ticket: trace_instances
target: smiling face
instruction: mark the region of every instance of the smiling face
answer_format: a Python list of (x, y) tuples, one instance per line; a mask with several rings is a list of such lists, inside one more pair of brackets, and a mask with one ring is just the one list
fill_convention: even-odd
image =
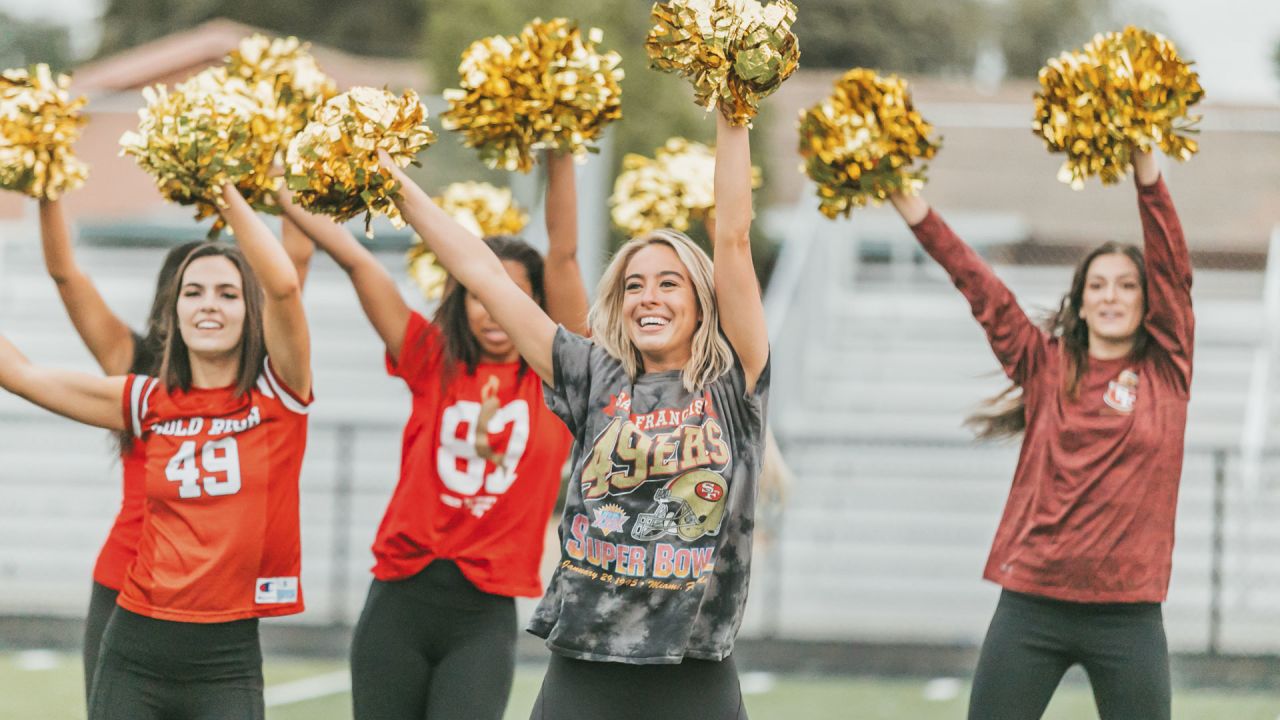
[(1139, 268), (1129, 256), (1121, 253), (1105, 253), (1095, 257), (1086, 272), (1079, 315), (1088, 328), (1091, 354), (1106, 353), (1108, 349), (1129, 351), (1135, 341), (1144, 313), (1144, 296)]
[(243, 337), (243, 329), (246, 313), (242, 278), (236, 266), (224, 256), (208, 255), (191, 260), (183, 274), (176, 303), (178, 326), (182, 339), (191, 355), (212, 360), (221, 359), (238, 353)]
[[(467, 291), (464, 302), (468, 326), (479, 347), (482, 361), (491, 363), (514, 362), (519, 357), (514, 343), (505, 331), (490, 315), (482, 303)], [(532, 297), (534, 292), (530, 278), (524, 265), (516, 260), (503, 260), (502, 264), (513, 281), (523, 290)]]
[(683, 368), (691, 356), (693, 336), (702, 319), (693, 285), (687, 269), (672, 248), (664, 243), (652, 243), (636, 251), (627, 262), (623, 280), (622, 316), (627, 335), (643, 359), (646, 373)]

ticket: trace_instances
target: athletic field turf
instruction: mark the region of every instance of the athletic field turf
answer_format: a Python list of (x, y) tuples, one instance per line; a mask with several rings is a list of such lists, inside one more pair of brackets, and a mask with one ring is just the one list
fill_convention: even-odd
[[(752, 720), (958, 720), (964, 718), (968, 689), (965, 683), (946, 679), (932, 680), (775, 676), (745, 672), (742, 682)], [(0, 720), (75, 720), (84, 718), (79, 657), (72, 654), (31, 651), (0, 654)], [(349, 720), (350, 711), (343, 663), (273, 657), (267, 659), (268, 720)], [(1179, 720), (1280, 720), (1280, 694), (1250, 693), (1184, 689), (1175, 693), (1173, 717)], [(1081, 683), (1068, 683), (1059, 690), (1045, 718), (1049, 720), (1092, 720), (1097, 717), (1088, 688)], [(544, 671), (536, 665), (519, 667), (506, 720), (526, 720)]]

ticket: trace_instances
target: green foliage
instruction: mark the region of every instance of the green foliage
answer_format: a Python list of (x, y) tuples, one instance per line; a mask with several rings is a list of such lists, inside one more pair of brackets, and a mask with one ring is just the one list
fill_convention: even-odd
[(844, 69), (859, 66), (890, 72), (966, 73), (972, 68), (984, 35), (989, 8), (982, 0), (947, 0), (943, 2), (923, 2), (919, 0), (795, 0), (798, 10), (795, 30), (800, 40), (802, 67)]
[(422, 0), (363, 0), (359, 2), (333, 2), (329, 0), (291, 0), (287, 3), (256, 0), (108, 0), (102, 21), (103, 33), (98, 55), (107, 55), (176, 32), (188, 29), (202, 22), (221, 17), (256, 26), (274, 32), (292, 35), (362, 55), (407, 57), (418, 54), (425, 14)]
[(51, 22), (22, 20), (0, 12), (0, 69), (23, 67), (38, 63), (46, 63), (55, 71), (66, 71), (71, 65), (70, 36), (68, 27)]
[(1017, 77), (1035, 77), (1048, 59), (1064, 51), (1080, 47), (1099, 31), (1117, 29), (1108, 26), (1112, 9), (1110, 0), (1010, 0), (1005, 10), (1001, 25), (1001, 45), (1004, 55), (1008, 74)]

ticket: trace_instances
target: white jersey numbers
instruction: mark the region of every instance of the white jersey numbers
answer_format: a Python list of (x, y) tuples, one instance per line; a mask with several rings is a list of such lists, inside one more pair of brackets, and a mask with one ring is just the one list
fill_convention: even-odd
[(529, 408), (525, 400), (516, 400), (499, 408), (492, 415), (483, 431), (491, 436), (510, 430), (506, 446), (491, 472), (486, 473), (488, 459), (480, 457), (477, 448), (477, 434), (482, 407), (480, 403), (469, 401), (460, 401), (445, 409), (441, 421), (437, 465), (439, 476), (447, 489), (459, 495), (470, 496), (482, 492), (495, 495), (504, 493), (516, 479), (516, 469), (527, 447), (530, 431)]
[(179, 498), (197, 498), (206, 493), (211, 496), (222, 496), (236, 494), (241, 488), (241, 474), (237, 443), (233, 436), (204, 442), (197, 461), (197, 441), (185, 440), (166, 465), (166, 478), (172, 482), (179, 482)]

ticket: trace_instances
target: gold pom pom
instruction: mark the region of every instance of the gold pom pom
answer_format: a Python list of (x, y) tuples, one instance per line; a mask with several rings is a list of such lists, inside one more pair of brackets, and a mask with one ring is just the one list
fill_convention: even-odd
[(537, 18), (526, 25), (517, 36), (495, 36), (476, 41), (463, 54), (459, 68), (461, 87), (443, 92), (451, 107), (441, 116), (444, 128), (463, 132), (465, 145), (477, 149), (488, 167), (529, 172), (536, 150), (554, 149), (581, 157), (596, 150), (594, 144), (607, 124), (621, 117), (621, 89), (618, 82), (624, 78), (619, 53), (598, 50), (603, 32), (593, 28), (583, 35), (576, 22), (561, 17), (546, 21)]
[(433, 200), (457, 222), (481, 237), (493, 235), (518, 235), (528, 222), (528, 214), (516, 204), (510, 190), (481, 182), (456, 182), (446, 187), (443, 193)]
[(415, 235), (414, 240), (406, 255), (407, 271), (411, 280), (417, 285), (425, 298), (430, 301), (438, 301), (442, 297), (448, 281), (448, 273), (439, 263), (434, 253), (429, 250), (419, 237)]
[(217, 216), (211, 234), (216, 234), (224, 224), (216, 210), (225, 205), (220, 192), (223, 184), (233, 183), (256, 209), (278, 213), (274, 195), (280, 181), (270, 173), (278, 151), (284, 111), (277, 104), (273, 87), (264, 81), (251, 84), (238, 77), (230, 77), (225, 67), (210, 67), (178, 85), (170, 93), (162, 84), (142, 90), (146, 104), (139, 112), (140, 122), (137, 132), (127, 132), (120, 138), (121, 155), (131, 155), (141, 168), (153, 176), (162, 196), (181, 205), (196, 205), (196, 220)]
[(755, 0), (672, 0), (653, 4), (652, 12), (654, 24), (646, 40), (646, 49), (654, 68), (686, 77), (693, 84), (696, 102), (709, 111), (717, 106), (733, 125), (748, 125), (757, 114), (760, 100), (775, 91), (798, 67), (799, 43), (791, 28), (796, 16), (796, 6), (787, 0), (776, 0), (765, 7)]
[[(714, 149), (702, 144), (678, 137), (667, 140), (652, 159), (638, 154), (627, 154), (623, 160), (623, 171), (616, 180), (610, 201), (612, 218), (615, 225), (632, 237), (660, 228), (671, 228), (687, 233), (693, 223), (703, 221), (713, 212), (715, 157)], [(760, 169), (753, 167), (752, 186), (759, 187), (761, 183)]]
[(404, 222), (392, 200), (398, 188), (389, 171), (380, 167), (377, 150), (385, 150), (401, 168), (416, 163), (415, 155), (435, 141), (435, 134), (426, 124), (427, 111), (414, 91), (406, 90), (400, 98), (387, 91), (366, 87), (356, 87), (325, 102), (316, 112), (310, 123), (290, 141), (286, 157), (287, 182), (296, 202), (305, 209), (344, 221), (365, 213), (366, 235), (372, 237), (370, 224), (374, 215), (385, 214), (396, 228), (404, 227)]
[(1190, 63), (1180, 58), (1172, 42), (1160, 35), (1131, 26), (1121, 32), (1096, 35), (1083, 49), (1052, 58), (1039, 74), (1041, 89), (1036, 95), (1033, 132), (1043, 138), (1049, 151), (1068, 155), (1057, 177), (1079, 190), (1089, 176), (1097, 175), (1104, 184), (1114, 184), (1126, 175), (1132, 164), (1133, 149), (1148, 151), (1157, 148), (1169, 156), (1184, 162), (1199, 150), (1197, 142), (1187, 136), (1195, 133), (1200, 116), (1189, 114), (1190, 107), (1202, 99), (1204, 92)]
[(296, 37), (270, 38), (256, 34), (241, 41), (236, 49), (229, 54), (226, 64), (230, 76), (243, 78), (250, 86), (264, 80), (273, 87), (281, 104), (285, 106), (286, 127), (281, 135), (286, 143), (307, 124), (315, 108), (336, 94), (336, 86), (333, 80), (323, 73), (309, 51), (310, 43), (302, 43)]
[[(516, 204), (510, 190), (481, 182), (459, 182), (448, 185), (440, 196), (433, 198), (434, 202), (460, 224), (481, 237), (496, 235), (515, 235), (521, 232), (528, 222), (528, 214)], [(421, 290), (425, 298), (432, 301), (439, 300), (443, 293), (448, 277), (447, 272), (440, 266), (436, 257), (426, 246), (418, 236), (414, 235), (413, 242), (406, 256), (408, 274)]]
[(854, 68), (840, 77), (831, 96), (800, 114), (799, 126), (800, 153), (804, 160), (803, 170), (818, 186), (821, 212), (829, 218), (850, 214), (853, 208), (883, 202), (893, 192), (915, 193), (924, 185), (926, 165), (914, 170), (912, 164), (917, 158), (932, 159), (940, 147), (940, 139), (932, 139), (933, 127), (914, 109), (905, 81), (896, 76), (880, 77), (870, 69)]
[(72, 148), (87, 120), (80, 113), (87, 100), (82, 97), (71, 100), (68, 91), (69, 79), (65, 74), (53, 75), (47, 65), (39, 64), (29, 70), (13, 69), (0, 72), (0, 189), (18, 191), (36, 198), (56, 199), (65, 192), (80, 187), (87, 176), (87, 167), (74, 156)]

